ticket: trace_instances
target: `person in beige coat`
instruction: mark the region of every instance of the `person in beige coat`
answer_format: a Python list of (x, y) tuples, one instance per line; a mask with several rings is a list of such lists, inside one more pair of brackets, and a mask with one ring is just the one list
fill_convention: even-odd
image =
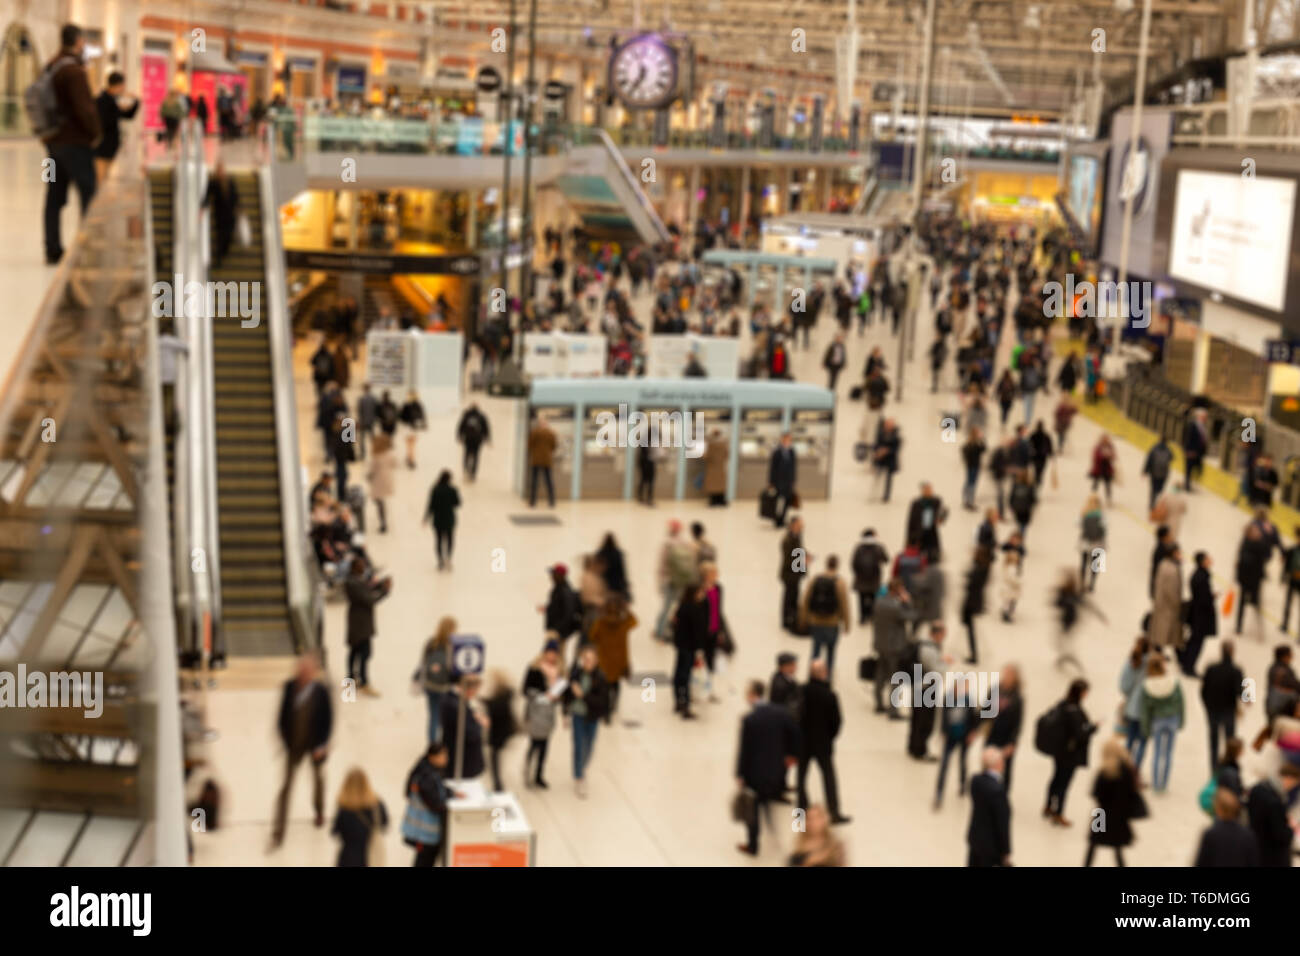
[(542, 478), (545, 482), (550, 507), (555, 507), (555, 497), (552, 479), (552, 467), (557, 444), (556, 433), (542, 417), (536, 417), (531, 427), (527, 445), (529, 468), (529, 506), (534, 507), (536, 503), (538, 479)]
[(395, 472), (397, 464), (392, 438), (381, 432), (373, 438), (371, 462), (368, 474), (370, 496), (375, 504), (379, 519), (379, 533), (387, 533), (385, 502), (395, 494)]
[(1150, 515), (1153, 524), (1168, 526), (1172, 539), (1179, 540), (1181, 526), (1187, 511), (1187, 496), (1182, 490), (1182, 482), (1174, 481), (1169, 488), (1165, 489), (1157, 499)]
[(720, 430), (715, 429), (710, 432), (703, 457), (705, 470), (703, 488), (704, 492), (708, 494), (710, 507), (727, 505), (726, 498), (730, 452), (729, 443), (723, 438)]
[(1181, 645), (1183, 632), (1181, 552), (1176, 544), (1158, 566), (1155, 580), (1154, 601), (1149, 623), (1148, 636), (1152, 646), (1159, 648), (1176, 648)]

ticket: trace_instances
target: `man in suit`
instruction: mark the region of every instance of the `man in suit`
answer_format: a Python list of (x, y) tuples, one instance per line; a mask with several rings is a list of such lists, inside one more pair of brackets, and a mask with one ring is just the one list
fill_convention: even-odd
[(1270, 867), (1290, 867), (1294, 833), (1288, 814), (1288, 803), (1300, 782), (1300, 767), (1288, 762), (1282, 765), (1277, 783), (1271, 779), (1262, 780), (1250, 790), (1247, 800), (1247, 807), (1250, 825), (1258, 845), (1260, 865)]
[(779, 528), (785, 525), (786, 514), (795, 493), (797, 466), (795, 453), (792, 444), (792, 435), (788, 431), (781, 436), (780, 443), (770, 456), (768, 483), (778, 496), (779, 502), (774, 518), (775, 525)]
[(389, 594), (391, 587), (391, 579), (375, 580), (371, 578), (368, 564), (362, 557), (354, 557), (350, 566), (350, 573), (345, 585), (345, 593), (348, 601), (347, 642), (349, 648), (348, 669), (349, 680), (356, 680), (360, 692), (372, 697), (380, 696), (368, 683), (367, 666), (371, 651), (371, 643), (375, 632), (374, 605)]
[(1181, 443), (1185, 459), (1185, 490), (1190, 493), (1193, 489), (1192, 477), (1194, 470), (1199, 477), (1208, 447), (1208, 430), (1206, 424), (1207, 411), (1203, 408), (1196, 408), (1184, 426)]
[(1010, 824), (1011, 810), (1003, 777), (1003, 753), (996, 747), (987, 747), (982, 754), (983, 771), (972, 779), (970, 789), (972, 808), (967, 837), (969, 850), (968, 865), (972, 867), (1010, 866)]
[(798, 633), (799, 593), (802, 579), (807, 575), (809, 557), (804, 549), (802, 539), (803, 522), (801, 516), (795, 515), (791, 517), (787, 533), (783, 536), (780, 548), (780, 562), (779, 575), (783, 585), (783, 594), (781, 615), (783, 628), (792, 633)]
[(1014, 665), (1008, 665), (1000, 672), (998, 684), (998, 700), (996, 713), (987, 719), (991, 721), (986, 746), (998, 749), (1003, 755), (1003, 767), (1002, 772), (1005, 788), (1010, 789), (1014, 757), (1023, 722), (1023, 700), (1020, 693), (1018, 668)]
[(1207, 667), (1202, 679), (1201, 698), (1206, 710), (1210, 741), (1210, 765), (1212, 774), (1218, 769), (1219, 739), (1221, 733), (1225, 744), (1235, 736), (1235, 723), (1242, 692), (1243, 672), (1233, 661), (1234, 645), (1232, 641), (1224, 639), (1221, 646), (1221, 660)]
[(746, 698), (752, 709), (742, 721), (736, 775), (738, 788), (751, 790), (755, 798), (751, 816), (746, 822), (747, 842), (737, 846), (741, 852), (755, 857), (758, 852), (759, 826), (760, 816), (768, 816), (770, 825), (770, 802), (779, 799), (783, 793), (786, 769), (797, 762), (800, 749), (799, 730), (794, 719), (785, 707), (763, 702), (763, 687), (761, 681), (751, 681), (748, 686)]
[(1220, 868), (1253, 867), (1260, 865), (1260, 853), (1254, 834), (1239, 822), (1240, 803), (1236, 795), (1225, 787), (1219, 787), (1215, 793), (1213, 805), (1216, 821), (1203, 832), (1194, 865), (1200, 868)]
[(769, 691), (769, 699), (772, 704), (784, 706), (796, 717), (799, 711), (802, 690), (796, 678), (797, 656), (788, 652), (783, 652), (777, 655), (777, 671), (772, 675)]
[(306, 757), (310, 758), (313, 777), (313, 802), (316, 828), (324, 824), (323, 765), (332, 728), (332, 706), (329, 692), (321, 681), (319, 660), (313, 653), (299, 658), (295, 676), (284, 684), (277, 722), (278, 733), (286, 749), (286, 763), (284, 780), (276, 801), (270, 849), (275, 849), (282, 843), (292, 782), (299, 764)]
[(849, 823), (851, 818), (840, 814), (836, 778), (833, 762), (833, 745), (843, 723), (838, 698), (828, 682), (828, 670), (826, 660), (816, 659), (809, 664), (809, 680), (803, 689), (799, 710), (799, 724), (803, 745), (799, 762), (798, 781), (799, 805), (807, 809), (809, 805), (806, 783), (810, 761), (816, 761), (821, 774), (826, 793), (826, 805), (832, 824)]

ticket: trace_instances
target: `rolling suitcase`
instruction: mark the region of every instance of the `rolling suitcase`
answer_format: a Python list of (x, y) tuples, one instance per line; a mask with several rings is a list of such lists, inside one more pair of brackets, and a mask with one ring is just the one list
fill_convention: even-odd
[(778, 496), (774, 488), (766, 488), (761, 494), (759, 500), (759, 513), (761, 518), (768, 519), (775, 519), (777, 512), (777, 506)]

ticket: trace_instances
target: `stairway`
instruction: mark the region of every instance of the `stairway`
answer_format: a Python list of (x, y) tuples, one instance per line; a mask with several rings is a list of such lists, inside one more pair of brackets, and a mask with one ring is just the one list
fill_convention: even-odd
[(248, 219), (252, 241), (250, 247), (241, 247), (236, 238), (223, 262), (209, 266), (210, 282), (254, 283), (260, 319), (256, 327), (244, 328), (238, 315), (213, 318), (213, 356), (222, 629), (228, 656), (276, 656), (294, 653), (294, 642), (287, 604), (280, 486), (277, 453), (275, 406), (264, 265), (261, 195), (254, 173), (233, 173), (241, 213)]

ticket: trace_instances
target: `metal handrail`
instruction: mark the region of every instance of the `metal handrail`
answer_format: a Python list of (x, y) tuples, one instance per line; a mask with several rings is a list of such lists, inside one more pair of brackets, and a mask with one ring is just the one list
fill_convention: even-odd
[(286, 272), (271, 168), (263, 165), (258, 172), (262, 217), (266, 301), (274, 402), (287, 604), (297, 650), (318, 648), (322, 610), (322, 603), (313, 549), (309, 545), (306, 502), (300, 455), (291, 334), (291, 317), (287, 302)]
[(669, 232), (632, 173), (621, 153), (605, 129), (598, 127), (594, 129), (600, 143), (604, 148), (608, 157), (621, 176), (650, 222), (660, 241), (668, 241)]

